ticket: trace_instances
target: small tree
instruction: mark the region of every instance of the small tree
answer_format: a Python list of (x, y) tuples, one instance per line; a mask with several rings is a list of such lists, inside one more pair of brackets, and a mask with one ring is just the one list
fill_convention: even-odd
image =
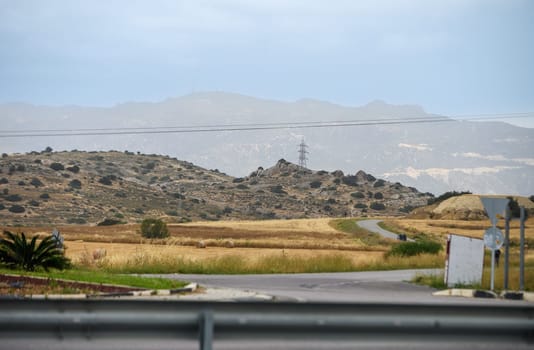
[(64, 256), (64, 251), (56, 246), (56, 240), (51, 236), (47, 236), (37, 245), (37, 235), (28, 241), (24, 233), (18, 234), (14, 234), (8, 231), (4, 231), (5, 238), (0, 239), (0, 262), (11, 268), (21, 268), (27, 271), (33, 271), (38, 267), (42, 267), (48, 272), (48, 268), (64, 269), (70, 267), (70, 260)]
[(150, 238), (165, 238), (169, 236), (169, 232), (166, 223), (159, 219), (148, 218), (143, 220), (141, 224), (141, 233), (143, 237)]

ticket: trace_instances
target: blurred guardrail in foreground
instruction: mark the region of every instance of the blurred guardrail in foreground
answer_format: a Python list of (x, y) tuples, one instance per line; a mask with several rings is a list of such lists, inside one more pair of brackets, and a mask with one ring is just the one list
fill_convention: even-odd
[(395, 349), (447, 349), (454, 348), (525, 349), (534, 347), (534, 306), (516, 305), (465, 305), (367, 304), (240, 302), (189, 302), (152, 300), (0, 300), (0, 349), (129, 349), (308, 349), (336, 348)]

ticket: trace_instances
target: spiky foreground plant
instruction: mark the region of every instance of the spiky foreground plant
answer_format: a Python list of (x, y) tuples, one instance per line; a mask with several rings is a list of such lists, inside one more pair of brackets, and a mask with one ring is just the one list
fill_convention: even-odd
[(62, 269), (70, 267), (70, 260), (65, 257), (63, 250), (57, 247), (56, 242), (52, 236), (47, 236), (37, 244), (37, 235), (28, 241), (24, 233), (19, 234), (15, 234), (8, 231), (4, 231), (5, 238), (0, 238), (0, 263), (12, 268), (21, 268), (27, 271), (34, 271), (36, 267), (43, 267), (47, 272), (49, 268), (53, 268)]

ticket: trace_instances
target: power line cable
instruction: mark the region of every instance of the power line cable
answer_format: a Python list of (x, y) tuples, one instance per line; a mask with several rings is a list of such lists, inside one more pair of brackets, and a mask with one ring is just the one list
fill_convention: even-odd
[(400, 118), (372, 119), (325, 121), (286, 122), (270, 123), (215, 124), (209, 125), (168, 126), (154, 127), (136, 127), (108, 128), (76, 129), (52, 129), (4, 130), (0, 131), (0, 138), (33, 137), (83, 136), (127, 135), (150, 134), (187, 133), (218, 132), (245, 131), (273, 130), (286, 129), (317, 128), (383, 125), (408, 124), (414, 124), (484, 120), (527, 118), (534, 117), (534, 112), (522, 112), (520, 113), (482, 114), (472, 115), (463, 115), (461, 120), (446, 116), (428, 117)]

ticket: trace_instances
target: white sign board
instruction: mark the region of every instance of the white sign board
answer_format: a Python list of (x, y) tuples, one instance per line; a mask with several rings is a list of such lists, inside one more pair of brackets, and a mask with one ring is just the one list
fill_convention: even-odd
[(449, 287), (453, 287), (458, 284), (481, 284), (482, 279), (484, 252), (484, 241), (480, 239), (450, 234), (448, 239), (447, 248), (447, 258), (445, 270), (445, 282)]

